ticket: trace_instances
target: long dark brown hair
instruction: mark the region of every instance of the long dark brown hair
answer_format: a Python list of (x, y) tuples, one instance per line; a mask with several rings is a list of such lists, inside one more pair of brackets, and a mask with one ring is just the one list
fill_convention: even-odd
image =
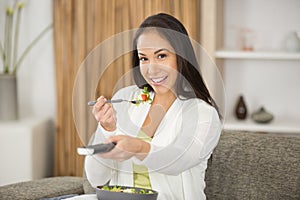
[(176, 82), (176, 93), (178, 97), (183, 97), (187, 99), (194, 98), (198, 98), (203, 100), (218, 110), (217, 106), (215, 102), (211, 96), (203, 80), (193, 47), (191, 43), (190, 39), (186, 30), (182, 23), (174, 17), (170, 15), (163, 13), (158, 13), (160, 14), (153, 15), (145, 19), (143, 23), (140, 26), (135, 35), (133, 42), (133, 49), (132, 56), (133, 72), (134, 80), (139, 88), (148, 87), (148, 90), (153, 91), (153, 89), (146, 81), (141, 74), (139, 67), (139, 60), (137, 48), (137, 41), (140, 36), (145, 30), (154, 29), (163, 37), (168, 40), (170, 44), (175, 51), (177, 60), (177, 68), (179, 75)]

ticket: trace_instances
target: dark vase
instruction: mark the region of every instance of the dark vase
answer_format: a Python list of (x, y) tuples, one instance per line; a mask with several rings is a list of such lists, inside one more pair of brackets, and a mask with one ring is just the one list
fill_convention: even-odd
[(247, 115), (247, 108), (245, 103), (244, 98), (243, 96), (240, 96), (236, 106), (235, 112), (237, 119), (243, 120), (246, 119)]
[(15, 75), (12, 75), (0, 74), (0, 122), (3, 121), (17, 120), (18, 118), (18, 113), (17, 94), (17, 79)]

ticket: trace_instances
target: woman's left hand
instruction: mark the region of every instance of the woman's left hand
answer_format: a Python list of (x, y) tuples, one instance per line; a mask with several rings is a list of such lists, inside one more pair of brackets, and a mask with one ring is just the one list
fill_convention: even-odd
[(150, 144), (140, 139), (125, 135), (115, 135), (117, 136), (112, 136), (108, 138), (108, 142), (112, 142), (116, 143), (116, 146), (109, 152), (101, 154), (99, 154), (102, 158), (113, 159), (113, 160), (122, 161), (127, 160), (134, 156), (141, 160), (143, 160), (147, 155), (150, 150)]

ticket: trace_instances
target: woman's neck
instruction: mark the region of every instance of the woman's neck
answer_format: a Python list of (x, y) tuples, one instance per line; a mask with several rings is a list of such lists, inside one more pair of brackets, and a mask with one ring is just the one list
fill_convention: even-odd
[(153, 137), (157, 128), (161, 122), (163, 118), (175, 100), (176, 99), (176, 95), (172, 92), (170, 90), (170, 93), (158, 94), (156, 93), (155, 95), (148, 114), (143, 124), (142, 129), (149, 137)]
[(166, 112), (173, 103), (175, 101), (176, 97), (176, 95), (170, 90), (169, 92), (161, 94), (156, 93), (153, 100), (152, 105), (160, 105), (164, 108), (165, 112)]

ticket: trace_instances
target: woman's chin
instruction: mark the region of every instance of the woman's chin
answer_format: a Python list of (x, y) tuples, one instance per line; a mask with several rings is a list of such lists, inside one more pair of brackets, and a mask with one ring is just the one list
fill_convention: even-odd
[(151, 85), (156, 94), (160, 94), (158, 95), (163, 94), (165, 94), (170, 92), (171, 91), (173, 90), (171, 88), (164, 85)]

